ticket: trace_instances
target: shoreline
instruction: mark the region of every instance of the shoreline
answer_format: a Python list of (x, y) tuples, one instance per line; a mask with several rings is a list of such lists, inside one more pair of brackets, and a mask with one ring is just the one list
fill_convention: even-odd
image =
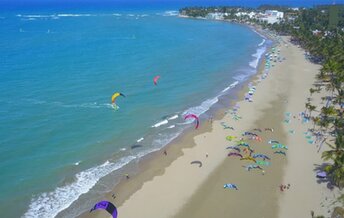
[[(168, 167), (176, 160), (184, 155), (183, 150), (195, 148), (196, 143), (192, 142), (192, 139), (198, 136), (206, 134), (213, 130), (213, 125), (207, 121), (204, 120), (200, 128), (195, 132), (191, 127), (185, 130), (175, 139), (162, 148), (157, 151), (151, 152), (140, 159), (137, 168), (138, 172), (134, 175), (131, 175), (130, 179), (128, 180), (123, 177), (118, 184), (116, 184), (112, 191), (105, 195), (105, 199), (114, 202), (118, 208), (134, 194), (143, 187), (144, 184), (152, 180), (156, 177), (164, 174), (167, 167)], [(243, 99), (249, 83), (256, 81), (263, 73), (265, 60), (265, 55), (272, 46), (276, 44), (276, 40), (271, 37), (261, 30), (249, 25), (241, 24), (255, 32), (263, 38), (271, 40), (271, 45), (267, 45), (266, 49), (260, 57), (254, 74), (248, 76), (248, 78), (241, 82), (233, 89), (233, 93), (220, 96), (215, 108), (214, 105), (205, 113), (214, 115), (214, 122), (219, 121), (225, 117), (225, 113), (230, 106), (232, 106)], [(228, 98), (230, 95), (232, 98), (229, 104), (224, 104), (224, 100), (220, 98)], [(85, 212), (77, 217), (94, 217), (94, 213), (92, 216)], [(167, 150), (168, 156), (163, 155), (163, 150)], [(63, 211), (56, 217), (64, 216)], [(114, 194), (117, 196), (114, 200), (112, 196)]]
[[(124, 217), (221, 217), (231, 214), (235, 217), (253, 217), (259, 213), (264, 217), (290, 217), (290, 210), (295, 217), (308, 217), (312, 209), (318, 214), (325, 214), (327, 209), (334, 205), (319, 206), (323, 196), (336, 195), (328, 190), (324, 189), (324, 184), (317, 184), (313, 171), (315, 162), (320, 154), (315, 153), (316, 147), (311, 147), (304, 138), (303, 131), (307, 130), (311, 124), (301, 124), (297, 117), (300, 112), (304, 111), (304, 101), (309, 95), (308, 90), (312, 85), (319, 66), (306, 61), (303, 55), (303, 50), (289, 43), (284, 42), (278, 45), (283, 56), (287, 58), (285, 62), (277, 63), (270, 69), (268, 77), (263, 81), (257, 78), (258, 73), (251, 79), (257, 83), (257, 92), (252, 103), (239, 100), (240, 110), (239, 115), (245, 117), (239, 121), (234, 121), (227, 115), (223, 117), (217, 117), (211, 125), (204, 126), (205, 132), (189, 132), (180, 142), (181, 156), (177, 157), (166, 167), (161, 166), (160, 172), (137, 186), (137, 190), (121, 203), (117, 203), (119, 214)], [(258, 152), (266, 153), (273, 157), (272, 164), (265, 173), (255, 172), (247, 172), (242, 168), (243, 162), (235, 159), (227, 158), (225, 148), (230, 143), (223, 138), (230, 133), (239, 137), (243, 131), (252, 131), (252, 128), (262, 128), (268, 126), (274, 128), (274, 133), (265, 132), (260, 135), (264, 138), (264, 143), (250, 142)], [(286, 157), (276, 156), (266, 144), (269, 139), (278, 140), (289, 147)], [(228, 182), (238, 183), (239, 191), (225, 190), (221, 187)], [(235, 131), (229, 132), (221, 127), (220, 122), (234, 123)], [(200, 168), (190, 165), (191, 160), (200, 160), (205, 164)], [(107, 217), (102, 211), (83, 217)], [(280, 190), (279, 184), (288, 184), (288, 189)], [(299, 172), (300, 163), (308, 167), (301, 167), (308, 172)], [(309, 149), (313, 150), (309, 157), (304, 155)], [(322, 192), (314, 196), (319, 187), (322, 187)], [(286, 116), (290, 116), (291, 123), (285, 122)], [(311, 181), (311, 188), (305, 188)], [(299, 69), (302, 69), (303, 74), (298, 74)], [(132, 179), (126, 183), (136, 183)], [(303, 148), (303, 153), (297, 150)], [(209, 152), (209, 157), (204, 156)], [(118, 190), (120, 196), (122, 190)], [(245, 90), (241, 89), (242, 95)]]

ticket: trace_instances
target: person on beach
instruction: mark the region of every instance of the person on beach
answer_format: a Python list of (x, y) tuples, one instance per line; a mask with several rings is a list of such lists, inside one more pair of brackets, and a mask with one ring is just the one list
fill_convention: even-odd
[(125, 174), (126, 178), (126, 179), (130, 179), (129, 174)]
[(167, 151), (165, 149), (164, 152), (163, 152), (166, 157), (167, 155)]
[(112, 196), (113, 199), (117, 198), (116, 197), (115, 193), (113, 193)]
[(280, 191), (284, 192), (282, 191), (284, 191), (283, 187), (284, 187), (281, 183), (280, 187)]
[(206, 153), (206, 158), (208, 158), (208, 153)]

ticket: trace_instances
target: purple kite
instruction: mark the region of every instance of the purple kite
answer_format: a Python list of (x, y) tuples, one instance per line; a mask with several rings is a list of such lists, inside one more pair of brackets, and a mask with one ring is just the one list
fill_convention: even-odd
[(240, 153), (230, 152), (228, 155), (228, 157), (233, 156), (237, 156), (241, 158), (243, 158), (243, 157)]
[(196, 124), (195, 128), (196, 130), (199, 126), (199, 122), (200, 124), (199, 119), (195, 114), (189, 114), (185, 116), (184, 119), (185, 120), (190, 118), (194, 118), (196, 120)]
[(105, 201), (101, 201), (97, 203), (90, 211), (91, 212), (95, 210), (101, 209), (105, 210), (112, 215), (113, 218), (117, 218), (117, 209), (111, 202)]

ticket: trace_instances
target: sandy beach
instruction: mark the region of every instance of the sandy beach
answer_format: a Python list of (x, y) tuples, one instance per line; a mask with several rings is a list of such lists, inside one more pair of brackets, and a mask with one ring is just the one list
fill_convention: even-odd
[[(304, 51), (289, 42), (288, 38), (284, 37), (282, 42), (276, 46), (276, 50), (280, 50), (279, 55), (286, 60), (273, 62), (266, 78), (262, 79), (262, 74), (258, 74), (252, 81), (256, 89), (251, 102), (240, 100), (237, 104), (238, 111), (235, 116), (226, 109), (219, 114), (219, 118), (211, 122), (203, 122), (200, 129), (187, 133), (175, 142), (167, 147), (167, 157), (161, 153), (154, 155), (141, 167), (142, 173), (123, 182), (108, 195), (106, 200), (113, 202), (118, 208), (119, 217), (127, 218), (138, 217), (238, 217), (310, 217), (311, 209), (317, 214), (328, 215), (328, 208), (334, 206), (326, 201), (338, 193), (337, 189), (331, 192), (326, 188), (326, 184), (318, 184), (315, 177), (315, 168), (321, 161), (316, 145), (308, 143), (305, 134), (313, 123), (302, 123), (298, 113), (305, 111), (305, 103), (320, 66), (311, 63), (304, 58)], [(263, 170), (254, 169), (249, 171), (243, 167), (254, 163), (248, 160), (241, 160), (237, 157), (227, 156), (231, 150), (225, 148), (236, 145), (235, 140), (240, 139), (245, 131), (254, 132), (261, 137), (263, 141), (244, 139), (256, 153), (265, 154), (271, 158), (269, 166), (262, 166)], [(268, 140), (276, 140), (289, 148), (285, 151), (286, 155), (274, 153)], [(95, 211), (90, 214), (85, 214), (81, 217), (109, 217), (105, 211)], [(225, 183), (237, 184), (238, 190), (222, 188)], [(202, 162), (202, 167), (189, 163), (196, 160)], [(246, 83), (241, 93), (241, 100), (243, 94), (249, 91)], [(225, 140), (228, 135), (238, 137), (232, 141)], [(235, 129), (227, 129), (223, 128), (223, 123)], [(280, 190), (280, 184), (291, 187)], [(320, 96), (313, 96), (319, 103)], [(272, 128), (274, 132), (265, 130), (265, 128)], [(254, 131), (258, 127), (262, 132)], [(116, 198), (110, 196), (115, 192)]]

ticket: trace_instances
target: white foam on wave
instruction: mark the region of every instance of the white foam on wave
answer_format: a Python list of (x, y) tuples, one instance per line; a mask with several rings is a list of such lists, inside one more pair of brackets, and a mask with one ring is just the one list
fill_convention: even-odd
[(157, 123), (152, 126), (154, 128), (161, 127), (159, 126), (166, 125), (168, 122), (168, 120), (165, 120), (161, 121)]
[(236, 81), (234, 82), (227, 87), (223, 90), (221, 92), (223, 93), (235, 87), (239, 82), (240, 81)]
[(254, 57), (254, 61), (253, 59), (249, 64), (251, 67), (256, 69), (258, 65), (260, 59), (263, 54), (266, 50), (266, 47), (259, 47), (256, 51), (256, 53), (252, 55)]
[(77, 161), (79, 162), (74, 163), (74, 165), (78, 166), (81, 162), (82, 161)]
[(213, 98), (209, 99), (208, 99), (201, 103), (202, 104), (198, 106), (192, 107), (188, 109), (184, 112), (183, 111), (183, 115), (190, 114), (194, 114), (198, 116), (199, 116), (209, 110), (211, 106), (218, 102), (218, 97)]
[[(202, 102), (201, 105), (193, 107), (190, 108), (183, 112), (183, 116), (187, 114), (194, 114), (198, 116), (206, 112), (215, 104), (219, 101), (219, 97), (223, 95), (224, 95), (224, 93), (230, 89), (234, 88), (235, 86), (239, 84), (239, 81), (235, 81), (223, 90), (222, 90), (220, 94), (219, 93), (216, 97), (209, 99), (208, 99)], [(191, 120), (189, 121), (185, 122), (187, 123), (189, 123), (194, 122)]]
[(178, 118), (180, 116), (177, 115), (175, 115), (167, 119), (169, 120), (173, 120)]
[(175, 127), (175, 125), (172, 125), (166, 128), (171, 129)]
[(56, 15), (35, 15), (37, 14), (29, 15), (23, 15), (19, 14), (15, 16), (17, 16), (17, 17), (32, 18), (50, 18)]
[(122, 14), (117, 13), (115, 13), (111, 15), (115, 16), (122, 16)]
[(252, 27), (253, 32), (254, 32), (260, 36), (264, 39), (266, 39), (266, 37), (257, 31), (253, 28)]
[(261, 43), (258, 44), (258, 46), (260, 46), (264, 45), (264, 44), (266, 41), (264, 38)]
[(114, 163), (107, 161), (103, 164), (99, 166), (94, 167), (76, 174), (75, 181), (70, 184), (60, 187), (56, 188), (54, 191), (41, 194), (37, 197), (31, 200), (28, 211), (22, 217), (44, 217), (46, 218), (55, 217), (58, 213), (67, 208), (83, 194), (88, 192), (99, 180), (99, 179), (120, 168), (127, 164), (131, 161), (137, 157), (133, 156), (128, 156), (120, 159), (118, 162)]
[(157, 13), (157, 15), (164, 16), (178, 16), (179, 14), (179, 12), (174, 10), (170, 10), (166, 11), (162, 13)]
[(76, 14), (62, 13), (60, 14), (30, 14), (26, 15), (18, 14), (16, 16), (21, 18), (34, 19), (57, 19), (65, 17), (84, 17), (99, 16), (96, 14)]
[(138, 143), (144, 140), (144, 138), (142, 137), (136, 141), (138, 142)]
[(96, 15), (88, 14), (57, 14), (58, 17), (87, 17), (94, 16)]

